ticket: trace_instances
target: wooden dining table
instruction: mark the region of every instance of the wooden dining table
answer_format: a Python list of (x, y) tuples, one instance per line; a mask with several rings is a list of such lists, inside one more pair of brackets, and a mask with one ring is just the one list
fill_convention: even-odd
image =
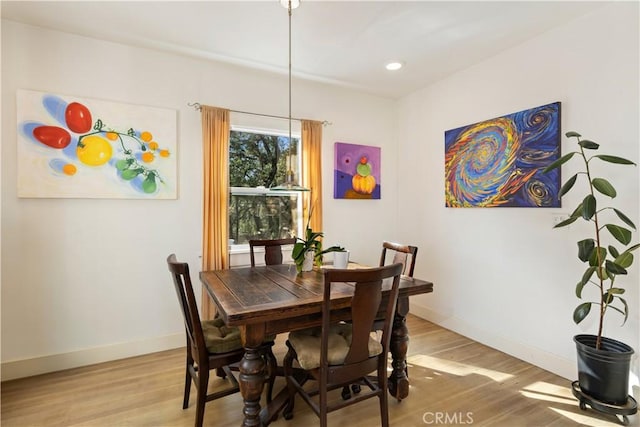
[[(200, 272), (201, 282), (216, 305), (219, 314), (227, 325), (239, 327), (245, 354), (239, 365), (239, 382), (244, 404), (243, 410), (244, 418), (242, 427), (269, 425), (287, 401), (286, 389), (275, 397), (265, 408), (261, 408), (260, 401), (265, 381), (266, 363), (259, 349), (266, 337), (305, 328), (321, 325), (321, 305), (323, 297), (323, 267), (307, 272), (298, 273), (294, 264), (275, 265), (205, 271)], [(409, 392), (409, 383), (406, 371), (406, 359), (409, 337), (406, 325), (410, 296), (432, 292), (434, 283), (424, 280), (402, 276), (400, 282), (399, 297), (391, 335), (390, 351), (392, 358), (392, 370), (388, 384), (390, 394), (398, 400), (406, 398)], [(336, 321), (350, 321), (350, 302), (354, 288), (353, 284), (343, 283), (335, 287), (331, 294), (332, 314)], [(388, 291), (383, 294), (383, 302), (391, 285), (390, 281), (382, 286)]]

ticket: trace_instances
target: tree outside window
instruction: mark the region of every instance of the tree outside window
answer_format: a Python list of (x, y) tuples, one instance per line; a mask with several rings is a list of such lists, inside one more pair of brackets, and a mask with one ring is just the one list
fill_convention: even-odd
[(273, 239), (289, 237), (298, 233), (299, 218), (301, 210), (299, 206), (298, 193), (294, 192), (273, 191), (269, 189), (284, 182), (288, 155), (297, 162), (298, 156), (299, 138), (292, 138), (294, 142), (290, 145), (288, 136), (250, 130), (233, 129), (230, 134), (229, 169), (231, 192), (229, 214), (229, 235), (232, 245), (245, 245), (251, 239)]

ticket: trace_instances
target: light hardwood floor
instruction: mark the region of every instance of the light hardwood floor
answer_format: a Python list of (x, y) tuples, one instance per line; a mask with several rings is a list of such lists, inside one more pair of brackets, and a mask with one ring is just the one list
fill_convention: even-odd
[[(620, 425), (614, 417), (600, 414), (590, 409), (581, 411), (571, 392), (569, 381), (411, 315), (407, 320), (411, 337), (408, 357), (411, 382), (410, 396), (400, 403), (390, 399), (390, 426), (444, 426), (459, 425), (516, 427), (521, 426), (578, 426), (611, 427)], [(21, 426), (193, 426), (195, 390), (192, 387), (191, 406), (186, 410), (181, 410), (184, 375), (184, 348), (1, 383), (1, 426), (6, 427)], [(332, 427), (375, 426), (380, 425), (377, 399), (372, 399), (331, 414), (328, 421)], [(241, 395), (235, 394), (206, 404), (204, 425), (224, 427), (241, 425)], [(287, 421), (281, 417), (270, 425), (276, 427), (318, 426), (318, 420), (303, 402), (298, 399), (293, 420)], [(278, 337), (275, 352), (280, 361), (285, 352), (285, 335)], [(211, 387), (224, 387), (224, 380), (214, 378)], [(275, 391), (281, 388), (283, 381), (278, 378)], [(637, 422), (637, 415), (629, 418), (632, 425)]]

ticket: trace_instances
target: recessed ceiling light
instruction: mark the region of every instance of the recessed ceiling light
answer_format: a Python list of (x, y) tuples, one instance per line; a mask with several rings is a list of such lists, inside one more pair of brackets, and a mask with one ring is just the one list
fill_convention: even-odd
[(387, 63), (386, 66), (385, 66), (387, 70), (393, 71), (401, 69), (403, 67), (403, 63), (398, 61), (394, 61)]

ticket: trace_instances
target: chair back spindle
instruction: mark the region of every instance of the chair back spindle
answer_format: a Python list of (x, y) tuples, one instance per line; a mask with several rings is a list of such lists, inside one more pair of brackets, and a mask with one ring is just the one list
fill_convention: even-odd
[[(383, 243), (383, 247), (379, 265), (382, 266), (386, 265), (387, 251), (393, 251), (393, 259), (392, 264), (401, 263), (403, 266), (402, 274), (405, 274), (410, 277), (413, 277), (418, 247), (385, 241)], [(407, 270), (407, 264), (408, 266), (408, 273)]]
[(295, 238), (285, 238), (283, 239), (255, 239), (249, 240), (251, 266), (255, 267), (256, 264), (255, 259), (254, 248), (259, 247), (264, 247), (265, 253), (265, 265), (275, 265), (282, 264), (283, 262), (282, 246), (295, 244), (296, 240)]

